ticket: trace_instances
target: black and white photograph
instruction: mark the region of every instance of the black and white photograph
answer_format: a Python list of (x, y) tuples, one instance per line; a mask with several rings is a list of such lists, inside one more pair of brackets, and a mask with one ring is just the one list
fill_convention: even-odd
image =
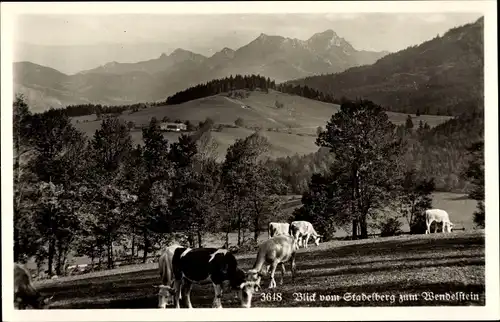
[[(261, 2), (118, 3), (2, 3), (2, 297), (5, 320), (159, 320), (203, 320), (224, 319), (245, 320), (350, 319), (361, 316), (358, 308), (375, 309), (362, 316), (367, 320), (381, 318), (499, 318), (498, 254), (498, 126), (496, 1)], [(427, 307), (443, 308), (437, 314)]]

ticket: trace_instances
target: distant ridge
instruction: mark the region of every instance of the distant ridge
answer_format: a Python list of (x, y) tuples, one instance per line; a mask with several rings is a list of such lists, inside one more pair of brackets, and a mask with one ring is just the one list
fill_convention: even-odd
[(341, 73), (308, 77), (287, 82), (292, 85), (306, 85), (324, 93), (333, 95), (338, 98), (344, 96), (349, 98), (360, 97), (371, 100), (386, 107), (390, 110), (399, 112), (444, 115), (457, 115), (463, 112), (483, 108), (484, 100), (484, 20), (481, 16), (476, 22), (451, 29), (442, 36), (388, 55), (382, 58), (372, 65), (351, 68)]
[(165, 100), (168, 96), (194, 85), (216, 79), (238, 74), (258, 74), (272, 79), (278, 82), (329, 72), (340, 72), (350, 67), (373, 63), (387, 53), (357, 51), (345, 40), (337, 35), (332, 29), (316, 34), (307, 40), (302, 40), (261, 34), (248, 44), (237, 49), (224, 48), (209, 57), (180, 48), (172, 50), (170, 54), (164, 52), (156, 58), (134, 63), (109, 62), (100, 66), (71, 75), (62, 74), (56, 77), (53, 70), (40, 65), (21, 63), (14, 63), (14, 76), (15, 91), (25, 95), (30, 106), (37, 110), (43, 110), (53, 107), (57, 108), (72, 104), (83, 104), (88, 103), (114, 105), (131, 104), (140, 102)]

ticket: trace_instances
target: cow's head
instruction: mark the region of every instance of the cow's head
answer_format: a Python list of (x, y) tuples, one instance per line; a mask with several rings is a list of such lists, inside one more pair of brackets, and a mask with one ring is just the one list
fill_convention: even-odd
[(251, 270), (246, 273), (242, 269), (237, 268), (236, 272), (233, 276), (231, 280), (231, 287), (237, 292), (236, 296), (240, 301), (241, 307), (246, 308), (250, 308), (252, 299), (254, 293), (259, 292), (260, 288), (260, 280), (262, 276), (262, 273), (255, 270)]
[(159, 289), (158, 292), (158, 307), (161, 308), (165, 308), (170, 305), (173, 305), (174, 301), (174, 298), (175, 290), (173, 287), (166, 285), (165, 285), (154, 286)]
[(239, 298), (241, 303), (241, 307), (246, 308), (250, 308), (252, 299), (254, 293), (256, 293), (260, 291), (260, 285), (255, 281), (249, 280), (244, 282), (239, 285), (238, 298)]
[(448, 228), (447, 227), (447, 232), (451, 233), (454, 225), (453, 224), (452, 222), (448, 222), (447, 226)]
[(314, 242), (316, 246), (319, 246), (320, 240), (323, 236), (321, 235), (316, 235), (314, 238)]

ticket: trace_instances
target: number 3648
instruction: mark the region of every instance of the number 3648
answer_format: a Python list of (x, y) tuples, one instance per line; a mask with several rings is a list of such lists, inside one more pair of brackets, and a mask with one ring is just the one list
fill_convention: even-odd
[(282, 293), (261, 293), (260, 297), (261, 301), (270, 302), (277, 302), (282, 301)]

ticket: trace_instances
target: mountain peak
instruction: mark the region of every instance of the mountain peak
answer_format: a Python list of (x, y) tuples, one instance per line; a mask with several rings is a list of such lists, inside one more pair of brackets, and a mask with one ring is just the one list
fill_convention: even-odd
[(226, 47), (224, 47), (221, 51), (222, 53), (226, 53), (225, 54), (234, 52), (234, 50), (230, 48)]
[(342, 48), (347, 53), (353, 52), (355, 51), (351, 44), (343, 38), (338, 36), (331, 28), (323, 32), (314, 34), (311, 38), (307, 41), (311, 47), (319, 51), (328, 50), (335, 47)]
[(178, 48), (174, 50), (169, 56), (176, 56), (189, 54), (193, 53), (189, 51), (181, 48)]
[(327, 40), (334, 39), (342, 39), (336, 33), (336, 32), (331, 29), (329, 29), (322, 32), (314, 34), (309, 40), (320, 39), (329, 39)]

